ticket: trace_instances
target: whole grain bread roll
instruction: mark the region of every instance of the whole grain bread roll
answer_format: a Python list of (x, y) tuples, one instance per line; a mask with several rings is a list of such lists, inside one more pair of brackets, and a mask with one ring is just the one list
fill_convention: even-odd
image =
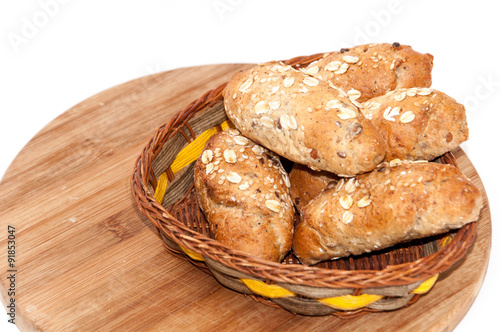
[(300, 211), (309, 201), (317, 196), (320, 192), (326, 188), (335, 186), (340, 179), (338, 176), (332, 173), (324, 171), (315, 171), (304, 165), (295, 163), (292, 168), (289, 174), (289, 178), (291, 186), (291, 196), (297, 210)]
[(194, 174), (194, 182), (200, 206), (209, 223), (211, 235), (217, 240), (230, 247), (264, 259), (279, 262), (290, 251), (294, 224), (294, 210), (290, 194), (290, 185), (287, 173), (282, 168), (279, 157), (272, 152), (244, 137), (234, 128), (226, 132), (217, 133), (209, 139), (201, 155), (195, 163)]
[(340, 181), (336, 187), (324, 191), (302, 209), (301, 219), (296, 228), (293, 243), (294, 253), (303, 264), (315, 264), (321, 261), (361, 254), (388, 247), (401, 242), (433, 235), (457, 228), (478, 219), (482, 203), (481, 192), (454, 166), (432, 163), (407, 163), (392, 167), (386, 162), (380, 168), (352, 179)]
[(384, 159), (386, 146), (384, 141), (371, 122), (364, 117), (357, 108), (341, 90), (291, 67), (277, 62), (269, 62), (235, 74), (226, 86), (224, 93), (224, 102), (226, 114), (240, 131), (247, 137), (288, 159), (308, 166), (314, 169), (327, 171), (342, 175), (350, 176), (371, 170)]
[(387, 143), (386, 160), (400, 159), (417, 160), (431, 160), (455, 148), (468, 139), (468, 129), (465, 110), (464, 106), (444, 93), (435, 89), (415, 88), (405, 88), (391, 91), (382, 96), (373, 98), (362, 104), (361, 109), (366, 118), (370, 119)]
[(400, 88), (423, 87), (430, 87), (432, 83), (433, 56), (429, 54), (424, 54), (414, 51), (411, 47), (397, 43), (390, 44), (386, 43), (379, 44), (361, 45), (347, 49), (343, 49), (338, 52), (327, 53), (322, 59), (312, 63), (304, 69), (305, 72), (319, 79), (327, 81), (349, 93), (352, 99), (360, 103), (375, 97)]

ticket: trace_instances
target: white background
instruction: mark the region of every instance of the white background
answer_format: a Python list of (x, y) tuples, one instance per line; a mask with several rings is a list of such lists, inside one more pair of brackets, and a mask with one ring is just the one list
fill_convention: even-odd
[[(149, 74), (189, 66), (222, 63), (260, 62), (340, 49), (342, 47), (371, 42), (398, 42), (412, 46), (415, 50), (434, 54), (433, 86), (466, 105), (471, 139), (462, 146), (475, 166), (486, 187), (492, 211), (493, 245), (488, 272), (480, 293), (469, 312), (455, 331), (498, 330), (497, 300), (500, 296), (499, 250), (497, 245), (498, 231), (495, 224), (499, 216), (496, 204), (500, 196), (494, 158), (497, 154), (500, 90), (499, 40), (500, 22), (494, 1), (478, 0), (465, 2), (453, 1), (367, 0), (359, 1), (169, 0), (100, 0), (26, 0), (22, 1), (1, 1), (0, 10), (0, 177), (27, 142), (50, 121), (84, 99), (116, 85)], [(0, 331), (18, 330), (0, 314)]]

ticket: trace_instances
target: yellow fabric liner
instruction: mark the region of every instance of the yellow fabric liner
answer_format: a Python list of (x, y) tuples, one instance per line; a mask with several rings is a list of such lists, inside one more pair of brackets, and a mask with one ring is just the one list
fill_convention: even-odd
[(250, 290), (256, 294), (269, 298), (276, 298), (291, 297), (296, 294), (280, 286), (267, 284), (262, 281), (250, 279), (246, 279), (242, 278), (241, 280)]
[(411, 292), (411, 293), (418, 294), (422, 294), (426, 293), (432, 288), (436, 281), (439, 275), (440, 274), (437, 274), (432, 277), (426, 280), (416, 289)]
[(449, 234), (448, 236), (447, 236), (441, 240), (440, 244), (439, 242), (439, 247), (443, 247), (449, 244), (450, 244), (453, 239)]
[[(367, 306), (383, 298), (385, 296), (373, 294), (362, 294), (360, 295), (347, 295), (335, 297), (319, 299), (317, 301), (338, 310), (356, 310)], [(254, 293), (269, 298), (279, 298), (296, 296), (294, 293), (278, 285), (269, 285), (262, 281), (242, 278), (241, 281)], [(414, 294), (423, 294), (429, 291), (435, 283), (439, 275), (437, 273), (436, 275), (424, 281), (418, 288), (411, 292)]]
[(180, 246), (184, 253), (194, 260), (200, 261), (204, 261), (204, 257), (200, 254), (187, 248)]
[(154, 199), (159, 203), (163, 202), (164, 197), (167, 189), (168, 181), (166, 171), (159, 176), (158, 181), (157, 187), (154, 195)]
[[(170, 166), (172, 173), (175, 174), (188, 165), (195, 161), (199, 156), (209, 138), (218, 132), (215, 127), (206, 130), (202, 133), (194, 140), (181, 150), (176, 157)], [(168, 186), (168, 179), (165, 172), (159, 176), (157, 186), (155, 192), (154, 197), (157, 202), (162, 203)], [(227, 130), (233, 126), (227, 120), (220, 124), (222, 130)]]
[(319, 299), (318, 301), (328, 306), (338, 310), (354, 310), (362, 308), (367, 306), (383, 298), (383, 295), (366, 294), (362, 294), (357, 296), (351, 295), (347, 295), (329, 298)]

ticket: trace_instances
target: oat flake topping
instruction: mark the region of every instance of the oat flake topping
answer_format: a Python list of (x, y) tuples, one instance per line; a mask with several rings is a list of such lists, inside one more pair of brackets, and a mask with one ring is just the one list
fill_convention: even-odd
[(249, 78), (239, 87), (239, 91), (243, 93), (244, 93), (248, 92), (250, 87), (253, 83), (253, 78)]
[(260, 120), (263, 126), (269, 128), (273, 128), (274, 126), (274, 120), (272, 118), (263, 116), (265, 117), (261, 117)]
[(425, 96), (431, 94), (433, 91), (433, 89), (429, 88), (420, 88), (417, 90), (417, 94), (423, 96)]
[(354, 216), (353, 216), (352, 212), (348, 211), (345, 211), (342, 216), (342, 221), (344, 224), (348, 224), (352, 222)]
[(291, 87), (294, 83), (295, 79), (292, 77), (288, 77), (284, 79), (283, 83), (286, 88)]
[(235, 136), (234, 139), (235, 143), (238, 145), (242, 146), (246, 146), (249, 142), (249, 141), (246, 137), (242, 136)]
[(269, 111), (269, 108), (266, 102), (267, 101), (260, 101), (256, 103), (254, 109), (255, 113), (258, 115), (265, 113)]
[(359, 58), (354, 56), (345, 55), (344, 57), (343, 55), (343, 60), (348, 63), (354, 64), (358, 62), (359, 60)]
[(343, 195), (345, 196), (341, 196), (339, 201), (341, 206), (345, 209), (348, 210), (352, 206), (353, 202), (353, 200), (351, 196), (349, 195)]
[(307, 76), (307, 77), (304, 78), (303, 83), (307, 85), (312, 87), (313, 86), (317, 86), (319, 84), (319, 80), (315, 78)]
[(335, 74), (341, 74), (345, 73), (348, 69), (349, 68), (349, 64), (345, 63), (343, 63), (338, 70), (334, 71)]
[(207, 175), (211, 174), (214, 170), (214, 164), (212, 163), (210, 163), (206, 165), (206, 173)]
[(325, 66), (325, 70), (331, 71), (335, 71), (339, 69), (342, 63), (340, 62), (342, 61), (332, 61)]
[(406, 95), (406, 92), (402, 91), (404, 92), (401, 92), (401, 93), (394, 96), (394, 99), (399, 102), (405, 99)]
[(317, 66), (310, 66), (312, 67), (307, 67), (303, 72), (309, 75), (313, 75), (317, 73), (318, 73), (319, 69), (319, 67)]
[(349, 193), (351, 193), (355, 191), (356, 187), (356, 179), (354, 178), (350, 178), (346, 184), (345, 186), (345, 190)]
[(226, 178), (229, 182), (237, 184), (241, 182), (242, 179), (240, 175), (235, 172), (229, 172)]
[(205, 150), (202, 154), (201, 159), (202, 163), (206, 165), (207, 164), (211, 162), (213, 158), (213, 154), (212, 150)]
[(339, 108), (337, 115), (340, 119), (344, 120), (354, 118), (356, 118), (356, 113), (355, 111), (351, 109), (346, 107)]
[(367, 206), (371, 204), (371, 199), (370, 201), (369, 196), (364, 196), (363, 198), (359, 200), (357, 204), (358, 206), (358, 207), (362, 208)]
[(400, 122), (403, 123), (408, 123), (414, 120), (415, 118), (415, 116), (413, 112), (411, 111), (407, 111), (401, 115)]
[(266, 207), (275, 212), (279, 212), (280, 210), (280, 202), (275, 200), (266, 200), (265, 203)]
[(236, 155), (235, 151), (231, 149), (225, 149), (223, 153), (225, 161), (228, 163), (236, 163), (237, 158)]

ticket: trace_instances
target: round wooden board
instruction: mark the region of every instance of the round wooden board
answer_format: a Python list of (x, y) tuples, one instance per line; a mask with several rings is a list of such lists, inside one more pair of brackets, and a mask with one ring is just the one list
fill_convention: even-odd
[[(179, 69), (141, 78), (107, 90), (80, 103), (53, 121), (34, 137), (13, 162), (0, 184), (0, 202), (1, 248), (7, 248), (7, 226), (14, 226), (16, 234), (16, 324), (22, 330), (60, 331), (65, 330), (111, 331), (166, 330), (174, 331), (229, 330), (248, 331), (265, 330), (408, 331), (435, 331), (452, 330), (465, 315), (479, 291), (486, 272), (491, 245), (491, 219), (486, 193), (479, 177), (467, 156), (459, 149), (456, 154), (461, 169), (482, 190), (485, 204), (480, 217), (476, 242), (469, 253), (459, 266), (441, 276), (432, 290), (411, 306), (392, 312), (370, 313), (351, 319), (341, 319), (333, 316), (309, 317), (292, 314), (282, 309), (267, 306), (223, 287), (214, 279), (187, 262), (167, 253), (150, 221), (140, 213), (131, 195), (131, 175), (136, 158), (157, 127), (168, 121), (173, 114), (204, 93), (228, 80), (235, 71), (252, 66), (248, 64), (228, 64)], [(4, 305), (9, 301), (7, 273), (7, 250), (0, 250), (1, 295)]]

